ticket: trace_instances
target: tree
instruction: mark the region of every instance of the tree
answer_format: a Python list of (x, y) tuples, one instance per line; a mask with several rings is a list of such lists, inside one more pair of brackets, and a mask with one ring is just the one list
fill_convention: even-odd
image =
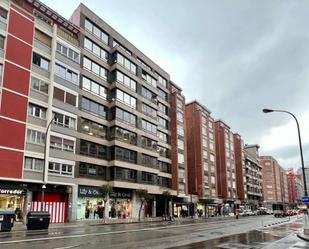
[(141, 219), (141, 211), (143, 207), (145, 200), (148, 196), (148, 190), (146, 189), (137, 189), (136, 192), (137, 195), (140, 199), (141, 203), (139, 211), (138, 219), (139, 223)]
[(165, 200), (165, 210), (164, 215), (166, 219), (167, 216), (167, 202), (171, 197), (171, 193), (170, 192), (166, 190), (165, 192), (164, 190), (162, 194)]
[(105, 211), (104, 218), (107, 218), (109, 215), (108, 210), (109, 212), (109, 197), (110, 193), (114, 192), (113, 191), (113, 187), (112, 186), (108, 184), (103, 184), (105, 185), (101, 185), (98, 190), (99, 190), (100, 194), (102, 195), (103, 199), (107, 199), (105, 201)]

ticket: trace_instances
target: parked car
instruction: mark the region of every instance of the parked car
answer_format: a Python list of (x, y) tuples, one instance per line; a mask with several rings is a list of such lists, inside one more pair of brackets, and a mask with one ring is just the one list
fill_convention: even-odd
[(261, 208), (258, 208), (257, 213), (257, 215), (266, 215), (267, 213), (267, 208), (263, 207), (259, 207)]
[(255, 215), (253, 211), (252, 213), (252, 210), (245, 210), (245, 211), (248, 216), (252, 216)]
[(271, 209), (267, 209), (266, 212), (267, 215), (272, 215), (273, 214), (273, 210)]

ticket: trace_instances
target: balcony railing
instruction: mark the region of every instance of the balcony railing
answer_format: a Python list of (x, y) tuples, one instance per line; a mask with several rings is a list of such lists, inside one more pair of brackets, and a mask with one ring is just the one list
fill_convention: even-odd
[(44, 44), (38, 40), (36, 38), (34, 41), (34, 47), (35, 47), (44, 52), (48, 54), (51, 54), (51, 48), (45, 44)]
[(0, 50), (0, 58), (4, 58), (4, 51), (1, 47)]
[(7, 29), (7, 23), (6, 19), (5, 19), (1, 17), (0, 18), (0, 30), (6, 31)]

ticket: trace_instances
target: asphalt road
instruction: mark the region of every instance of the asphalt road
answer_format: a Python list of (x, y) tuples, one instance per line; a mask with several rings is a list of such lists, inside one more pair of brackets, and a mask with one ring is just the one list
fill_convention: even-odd
[(261, 248), (292, 234), (301, 229), (302, 225), (301, 220), (296, 221), (296, 217), (292, 218), (293, 222), (289, 222), (287, 218), (275, 218), (271, 216), (257, 216), (255, 217), (243, 217), (237, 220), (235, 219), (215, 221), (186, 221), (167, 223), (158, 222), (137, 224), (92, 225), (84, 226), (71, 226), (55, 228), (43, 231), (13, 231), (9, 233), (0, 233), (0, 249), (25, 249), (29, 248), (33, 249), (40, 248), (46, 249), (93, 248), (135, 248), (177, 248), (181, 249), (190, 248)]

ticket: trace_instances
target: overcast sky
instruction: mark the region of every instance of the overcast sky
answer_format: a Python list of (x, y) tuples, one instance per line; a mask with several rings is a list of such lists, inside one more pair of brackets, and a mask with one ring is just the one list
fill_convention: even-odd
[[(264, 114), (260, 111), (265, 107), (290, 110), (299, 118), (302, 134), (305, 162), (309, 167), (309, 32), (308, 28), (309, 18), (309, 1), (280, 0), (276, 1), (218, 0), (158, 0), (154, 1), (136, 0), (90, 0), (82, 2), (86, 5), (170, 74), (172, 80), (183, 88), (187, 101), (197, 99), (211, 110), (213, 117), (222, 119), (231, 126), (232, 130), (241, 134), (246, 143), (257, 143), (261, 146), (260, 154), (274, 156), (284, 168), (299, 168), (300, 160), (296, 126), (294, 120), (286, 114), (278, 113)], [(41, 0), (64, 17), (69, 18), (80, 1)]]

